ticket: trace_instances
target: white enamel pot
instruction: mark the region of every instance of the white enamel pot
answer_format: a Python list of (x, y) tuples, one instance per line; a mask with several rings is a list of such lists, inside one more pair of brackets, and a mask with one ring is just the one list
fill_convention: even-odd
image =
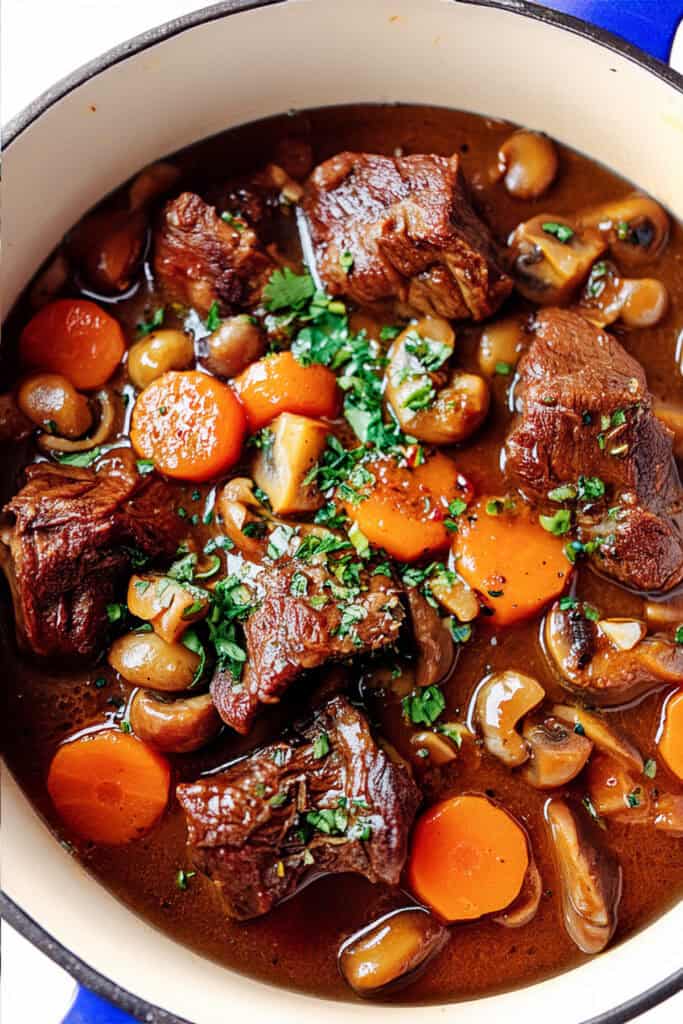
[[(7, 128), (4, 164), (4, 306), (7, 310), (48, 252), (91, 205), (147, 163), (211, 134), (286, 109), (356, 102), (406, 101), (461, 108), (521, 123), (546, 132), (624, 174), (683, 218), (683, 79), (654, 59), (583, 22), (514, 0), (229, 0), (134, 39), (58, 84)], [(589, 1020), (619, 1024), (680, 989), (683, 981), (683, 904), (679, 904), (633, 937), (568, 973), (516, 991), (451, 1006), (409, 1008), (326, 1002), (261, 984), (203, 959), (145, 923), (107, 892), (56, 841), (7, 771), (2, 782), (4, 915), (88, 986), (141, 1020), (211, 1024), (276, 1021), (283, 1024), (363, 1024), (372, 1021), (431, 1024), (453, 1018), (460, 1024), (517, 1020), (574, 1024)]]

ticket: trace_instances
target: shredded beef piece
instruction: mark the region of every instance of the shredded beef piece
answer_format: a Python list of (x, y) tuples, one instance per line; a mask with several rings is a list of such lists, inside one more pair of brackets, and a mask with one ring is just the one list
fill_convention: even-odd
[(177, 787), (177, 796), (187, 818), (188, 840), (195, 868), (207, 875), (221, 891), (229, 916), (246, 920), (264, 913), (316, 877), (330, 872), (356, 872), (374, 882), (397, 883), (406, 858), (408, 833), (421, 799), (419, 791), (405, 766), (392, 762), (374, 741), (364, 716), (343, 697), (336, 697), (316, 712), (310, 724), (296, 730), (292, 737), (257, 751), (225, 771)]
[(13, 594), (18, 644), (33, 654), (46, 657), (90, 658), (101, 649), (107, 624), (106, 605), (115, 599), (116, 589), (130, 570), (132, 555), (139, 554), (152, 558), (173, 556), (180, 538), (181, 524), (173, 510), (173, 495), (159, 478), (138, 476), (133, 455), (128, 449), (114, 450), (101, 460), (97, 473), (90, 469), (44, 463), (28, 466), (25, 485), (4, 508), (7, 524), (2, 532), (4, 568)]
[(240, 308), (250, 308), (258, 304), (262, 289), (274, 266), (272, 259), (262, 247), (254, 230), (246, 225), (240, 228), (222, 219), (217, 210), (194, 193), (185, 192), (167, 204), (163, 211), (160, 226), (155, 234), (154, 255), (154, 272), (169, 301), (176, 301), (195, 308), (200, 315), (205, 316), (215, 301), (222, 315)]
[[(248, 659), (241, 681), (236, 684), (228, 671), (217, 671), (210, 686), (214, 702), (223, 720), (235, 730), (247, 735), (261, 704), (277, 703), (290, 685), (303, 671), (319, 667), (327, 662), (364, 654), (392, 644), (397, 640), (405, 613), (396, 584), (386, 576), (372, 575), (365, 569), (361, 575), (361, 593), (345, 605), (332, 596), (328, 584), (337, 582), (324, 566), (292, 562), (282, 567), (264, 566), (259, 576), (261, 591), (257, 607), (244, 624)], [(289, 591), (294, 573), (303, 574), (308, 581), (306, 596), (295, 596)], [(327, 602), (321, 607), (314, 607), (316, 597)]]
[(506, 473), (512, 484), (537, 505), (557, 510), (558, 505), (548, 502), (548, 492), (564, 483), (576, 483), (580, 477), (601, 479), (607, 487), (604, 499), (582, 504), (578, 513), (579, 537), (584, 543), (597, 542), (591, 556), (598, 568), (628, 586), (643, 591), (667, 591), (683, 580), (683, 538), (681, 531), (683, 492), (672, 452), (672, 433), (655, 417), (643, 367), (625, 351), (617, 340), (570, 310), (550, 309), (538, 315), (531, 345), (518, 364), (519, 380), (515, 396), (519, 414), (506, 442)]
[[(344, 152), (316, 167), (308, 181), (303, 206), (309, 222), (318, 268), (329, 292), (347, 296), (362, 305), (393, 297), (424, 314), (479, 320), (491, 315), (511, 292), (513, 282), (503, 270), (490, 231), (471, 206), (457, 156), (416, 155), (399, 158)], [(348, 253), (354, 260), (347, 274), (341, 258)]]

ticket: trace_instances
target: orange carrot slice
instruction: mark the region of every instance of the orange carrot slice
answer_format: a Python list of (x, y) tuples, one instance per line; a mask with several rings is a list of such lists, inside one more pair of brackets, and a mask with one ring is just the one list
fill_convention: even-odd
[(51, 763), (46, 787), (58, 813), (68, 828), (84, 839), (110, 845), (124, 844), (142, 835), (154, 825), (165, 809), (168, 799), (171, 770), (166, 759), (132, 735), (111, 728), (83, 736), (60, 746)]
[(317, 418), (333, 418), (338, 414), (340, 405), (340, 394), (334, 373), (325, 367), (317, 364), (302, 366), (289, 351), (268, 356), (253, 363), (235, 379), (236, 390), (246, 410), (250, 431), (255, 431), (268, 423), (281, 413), (286, 412)]
[(125, 349), (123, 332), (118, 322), (95, 303), (87, 300), (59, 299), (47, 305), (33, 316), (22, 332), (20, 343), (20, 356), (24, 367), (57, 373), (67, 377), (76, 388), (89, 390), (102, 386), (112, 375), (122, 359)]
[[(546, 531), (539, 523), (537, 516), (524, 505), (508, 512), (502, 509), (497, 499), (483, 498), (468, 510), (454, 539), (453, 550), (457, 560), (457, 570), (464, 580), (478, 592), (492, 611), (491, 622), (495, 625), (506, 626), (535, 614), (564, 590), (572, 570), (564, 552), (565, 540)], [(486, 509), (497, 510), (498, 514), (488, 514)]]
[(658, 738), (658, 747), (661, 755), (670, 771), (683, 781), (683, 689), (679, 689), (669, 696), (664, 705), (662, 723)]
[(130, 435), (135, 450), (144, 458), (153, 460), (159, 471), (170, 477), (200, 482), (222, 474), (239, 459), (246, 430), (246, 422), (243, 408), (231, 388), (214, 378), (197, 371), (169, 371), (149, 384), (139, 395), (133, 410)]
[[(401, 467), (389, 459), (379, 461), (368, 466), (374, 477), (374, 482), (361, 492), (367, 495), (360, 503), (346, 503), (345, 508), (348, 515), (372, 544), (382, 548), (391, 556), (409, 562), (437, 553), (447, 547), (453, 534), (446, 524), (456, 525), (455, 514), (461, 517), (462, 506), (470, 501), (473, 493), (471, 485), (459, 472), (454, 462), (447, 456), (437, 453), (415, 468)], [(449, 506), (456, 501), (456, 512), (449, 511)]]
[(513, 902), (521, 890), (529, 864), (529, 852), (526, 834), (511, 815), (482, 795), (466, 794), (450, 798), (431, 807), (419, 819), (414, 831), (408, 867), (409, 884), (415, 896), (446, 921), (472, 920), (503, 909)]

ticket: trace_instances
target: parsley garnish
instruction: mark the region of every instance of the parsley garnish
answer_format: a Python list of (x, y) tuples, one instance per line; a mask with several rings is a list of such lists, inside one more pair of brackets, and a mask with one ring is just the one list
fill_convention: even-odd
[(573, 229), (567, 225), (551, 221), (542, 223), (542, 228), (544, 232), (557, 238), (562, 243), (566, 244), (572, 239), (575, 233)]
[(551, 516), (545, 515), (539, 515), (539, 524), (548, 532), (558, 536), (565, 534), (571, 529), (571, 512), (566, 509), (560, 509)]
[(330, 747), (329, 736), (325, 731), (316, 736), (313, 745), (313, 757), (318, 760), (323, 758), (329, 754), (331, 748)]
[(289, 591), (292, 596), (299, 597), (306, 596), (308, 589), (308, 578), (303, 573), (295, 572), (292, 576), (290, 582)]
[(263, 291), (263, 297), (268, 309), (273, 312), (285, 309), (299, 310), (303, 308), (307, 301), (312, 298), (315, 292), (315, 285), (311, 275), (306, 272), (300, 275), (295, 274), (290, 268), (284, 267), (273, 272)]
[(176, 887), (181, 891), (186, 891), (189, 885), (189, 881), (196, 876), (196, 871), (186, 871), (182, 869), (179, 869), (176, 875)]
[(57, 459), (61, 464), (84, 468), (89, 466), (99, 458), (102, 453), (102, 447), (97, 447), (83, 452), (67, 453), (57, 455)]
[(354, 263), (354, 258), (351, 252), (345, 251), (340, 255), (339, 260), (341, 268), (345, 274), (348, 274), (352, 268)]
[(148, 321), (142, 321), (137, 324), (137, 330), (140, 336), (145, 336), (152, 332), (163, 325), (165, 314), (164, 307), (159, 307), (154, 312), (151, 319)]
[(211, 332), (215, 331), (222, 323), (219, 313), (218, 301), (214, 301), (209, 309), (206, 321), (206, 328)]
[(445, 709), (446, 703), (443, 693), (438, 686), (433, 685), (414, 691), (403, 699), (401, 703), (405, 717), (414, 724), (422, 724), (430, 726), (438, 719)]

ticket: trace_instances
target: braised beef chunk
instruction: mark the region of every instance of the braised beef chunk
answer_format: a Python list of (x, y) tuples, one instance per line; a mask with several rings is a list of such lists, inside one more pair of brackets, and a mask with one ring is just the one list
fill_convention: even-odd
[[(247, 653), (247, 663), (241, 679), (236, 685), (229, 671), (217, 671), (212, 682), (211, 691), (215, 704), (224, 721), (239, 733), (247, 735), (261, 704), (277, 703), (290, 684), (305, 670), (316, 668), (327, 662), (364, 654), (392, 644), (397, 640), (404, 614), (397, 587), (390, 578), (363, 570), (359, 575), (358, 595), (345, 603), (332, 597), (333, 592), (339, 593), (338, 582), (331, 572), (323, 566), (293, 562), (285, 567), (265, 567), (259, 577), (262, 590), (256, 608), (244, 624)], [(298, 590), (292, 583), (294, 576), (300, 585)]]
[(220, 774), (177, 786), (177, 796), (187, 818), (188, 840), (195, 866), (216, 884), (223, 896), (228, 915), (244, 920), (263, 914), (311, 879), (326, 873), (355, 872), (374, 882), (397, 883), (406, 857), (408, 833), (420, 802), (420, 793), (406, 768), (389, 760), (372, 738), (366, 719), (344, 697), (335, 697), (316, 713), (311, 723), (293, 733), (292, 738), (261, 749)]
[[(683, 543), (678, 518), (683, 510), (683, 492), (673, 457), (671, 432), (654, 416), (644, 371), (615, 338), (568, 310), (550, 309), (537, 316), (532, 343), (520, 362), (516, 400), (520, 412), (506, 442), (506, 472), (512, 484), (537, 505), (559, 507), (548, 500), (548, 494), (562, 484), (574, 484), (586, 499), (578, 516), (579, 535), (598, 567), (634, 589), (651, 591), (671, 589), (683, 579)], [(590, 484), (593, 478), (604, 484), (604, 488)]]
[(262, 247), (255, 233), (250, 227), (223, 219), (215, 209), (194, 193), (185, 192), (167, 204), (162, 215), (161, 225), (155, 234), (154, 259), (154, 272), (168, 300), (194, 307), (200, 315), (205, 316), (215, 301), (222, 314), (235, 309), (252, 307), (258, 303), (263, 286), (273, 268), (272, 260)]
[(345, 295), (361, 304), (394, 297), (418, 312), (451, 318), (480, 320), (494, 313), (511, 291), (512, 282), (502, 268), (488, 229), (471, 207), (457, 156), (416, 155), (395, 158), (344, 151), (316, 168), (308, 181), (303, 205), (309, 222), (318, 266), (326, 287), (334, 295)]
[(2, 532), (4, 566), (13, 595), (19, 645), (38, 656), (68, 658), (94, 656), (101, 648), (107, 623), (106, 605), (115, 599), (116, 588), (130, 571), (132, 559), (139, 556), (170, 557), (178, 547), (180, 526), (167, 487), (161, 480), (138, 476), (131, 451), (119, 450), (104, 458), (97, 473), (89, 469), (41, 463), (27, 467), (25, 485), (4, 508), (9, 523)]

